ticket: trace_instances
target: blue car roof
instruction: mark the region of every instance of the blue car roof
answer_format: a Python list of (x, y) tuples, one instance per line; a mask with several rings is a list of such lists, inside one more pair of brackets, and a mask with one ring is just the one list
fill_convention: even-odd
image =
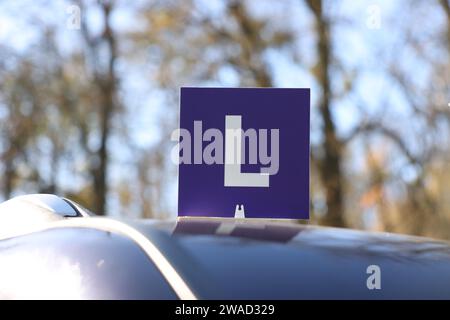
[[(156, 243), (192, 288), (201, 296), (214, 299), (383, 299), (450, 298), (450, 247), (448, 242), (386, 233), (374, 233), (344, 229), (306, 226), (297, 224), (257, 221), (236, 221), (224, 219), (184, 219), (174, 223), (165, 223), (155, 224), (150, 227), (137, 226)], [(382, 290), (369, 290), (366, 283), (368, 277), (367, 268), (373, 265), (380, 267), (382, 278)]]
[[(74, 218), (59, 222), (51, 222), (48, 227), (23, 235), (0, 240), (0, 261), (12, 261), (9, 257), (26, 256), (33, 252), (43, 252), (43, 258), (47, 259), (49, 250), (55, 253), (55, 260), (67, 258), (77, 266), (81, 278), (90, 279), (87, 286), (88, 298), (117, 298), (254, 299), (450, 299), (450, 246), (448, 242), (384, 233), (373, 233), (343, 229), (307, 226), (298, 224), (248, 220), (208, 219), (183, 219), (176, 221), (134, 220), (116, 220), (105, 218)], [(379, 266), (381, 273), (381, 290), (370, 290), (367, 286), (368, 266)], [(0, 282), (0, 297), (3, 292)], [(38, 272), (31, 265), (30, 270)], [(93, 267), (100, 263), (103, 267)]]

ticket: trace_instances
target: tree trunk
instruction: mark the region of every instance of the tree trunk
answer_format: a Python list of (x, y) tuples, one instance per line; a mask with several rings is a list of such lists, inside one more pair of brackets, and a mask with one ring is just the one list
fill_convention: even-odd
[(106, 213), (106, 206), (108, 190), (108, 172), (109, 162), (108, 143), (111, 133), (111, 120), (116, 108), (116, 81), (115, 62), (117, 57), (116, 42), (110, 22), (110, 15), (112, 8), (111, 2), (106, 2), (101, 3), (104, 19), (104, 31), (102, 37), (108, 47), (109, 55), (108, 68), (104, 75), (97, 75), (97, 80), (101, 97), (100, 98), (101, 103), (99, 116), (100, 120), (100, 146), (96, 154), (93, 176), (94, 188), (94, 207), (97, 214), (102, 215)]
[(322, 0), (308, 0), (307, 2), (314, 16), (317, 32), (317, 54), (319, 55), (317, 79), (321, 87), (320, 115), (323, 123), (324, 146), (324, 152), (323, 157), (320, 161), (320, 177), (326, 193), (327, 214), (323, 220), (323, 224), (334, 226), (344, 226), (345, 222), (343, 216), (343, 178), (341, 169), (342, 149), (342, 143), (337, 135), (330, 108), (331, 92), (330, 77), (329, 73), (331, 57), (330, 25), (323, 13)]

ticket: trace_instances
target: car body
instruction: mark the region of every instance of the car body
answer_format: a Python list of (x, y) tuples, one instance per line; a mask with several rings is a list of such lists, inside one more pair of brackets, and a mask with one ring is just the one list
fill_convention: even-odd
[[(450, 246), (448, 242), (417, 237), (303, 225), (297, 223), (251, 219), (184, 218), (171, 221), (143, 220), (123, 220), (85, 215), (78, 215), (49, 220), (36, 227), (0, 237), (0, 298), (7, 299), (243, 299), (450, 299)], [(377, 289), (368, 287), (371, 266), (376, 266), (380, 273), (381, 287)]]

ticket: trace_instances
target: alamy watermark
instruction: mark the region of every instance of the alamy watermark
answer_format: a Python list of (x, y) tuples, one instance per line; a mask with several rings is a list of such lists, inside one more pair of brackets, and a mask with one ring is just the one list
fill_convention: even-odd
[(66, 9), (66, 13), (68, 16), (66, 20), (66, 27), (70, 30), (80, 30), (81, 26), (81, 8), (77, 5), (68, 5)]
[[(272, 129), (258, 129), (250, 128), (242, 130), (242, 116), (236, 115), (226, 115), (225, 120), (225, 133), (217, 128), (209, 128), (203, 132), (203, 121), (193, 121), (193, 132), (183, 128), (174, 130), (170, 140), (179, 142), (171, 150), (171, 158), (173, 163), (178, 164), (199, 165), (203, 164), (210, 165), (224, 165), (225, 171), (224, 186), (244, 186), (269, 187), (269, 176), (278, 174), (280, 163), (280, 130), (276, 128)], [(261, 165), (260, 173), (242, 173), (241, 168), (242, 164)]]
[(370, 30), (380, 29), (381, 27), (381, 9), (379, 5), (374, 4), (367, 7), (367, 15), (366, 24), (367, 28), (372, 29)]
[(373, 289), (380, 290), (381, 288), (381, 268), (377, 265), (369, 265), (366, 270), (366, 273), (370, 275), (367, 279), (366, 281), (366, 285), (369, 290), (375, 290)]

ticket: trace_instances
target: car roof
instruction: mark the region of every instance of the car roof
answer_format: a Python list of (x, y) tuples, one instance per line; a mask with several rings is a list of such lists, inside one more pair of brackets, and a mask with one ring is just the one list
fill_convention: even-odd
[[(448, 242), (425, 238), (383, 233), (375, 233), (345, 229), (310, 226), (294, 223), (225, 219), (193, 219), (180, 219), (176, 222), (136, 222), (135, 227), (154, 241), (194, 291), (205, 297), (217, 299), (315, 299), (331, 299), (450, 298), (450, 247)], [(383, 281), (382, 290), (369, 290), (366, 284), (368, 276), (367, 268), (374, 265), (380, 268)]]
[[(107, 218), (74, 218), (49, 223), (47, 228), (35, 230), (34, 235), (57, 228), (60, 233), (69, 228), (64, 237), (68, 247), (78, 240), (84, 247), (90, 243), (83, 241), (92, 228), (109, 235), (117, 233), (134, 241), (147, 255), (180, 298), (238, 299), (383, 299), (450, 298), (450, 246), (448, 242), (386, 233), (374, 233), (344, 229), (320, 227), (275, 221), (246, 219), (242, 220), (233, 219), (186, 218), (169, 221), (145, 220), (119, 220)], [(381, 290), (369, 290), (367, 286), (368, 266), (379, 266), (381, 273)], [(102, 241), (111, 242), (107, 250), (116, 250), (111, 237), (102, 237)], [(128, 258), (126, 249), (117, 254)], [(62, 243), (58, 247), (63, 248), (66, 244)]]

